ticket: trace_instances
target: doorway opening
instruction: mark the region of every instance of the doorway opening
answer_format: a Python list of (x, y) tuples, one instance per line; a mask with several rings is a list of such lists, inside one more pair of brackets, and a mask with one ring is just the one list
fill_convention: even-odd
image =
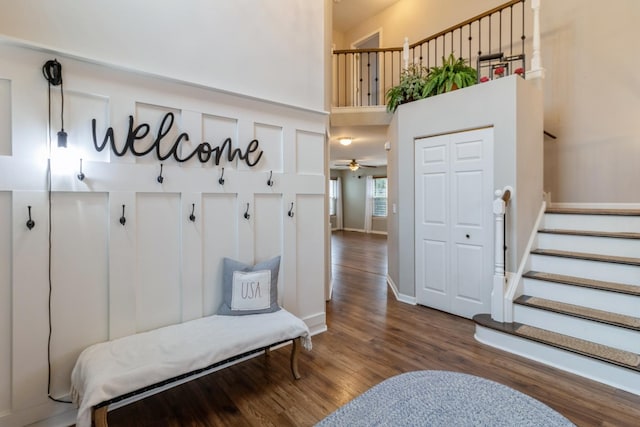
[[(355, 102), (354, 106), (371, 106), (380, 105), (382, 100), (379, 75), (381, 62), (379, 58), (379, 52), (368, 52), (355, 55), (353, 94)], [(375, 49), (380, 47), (380, 30), (352, 44), (353, 49)]]

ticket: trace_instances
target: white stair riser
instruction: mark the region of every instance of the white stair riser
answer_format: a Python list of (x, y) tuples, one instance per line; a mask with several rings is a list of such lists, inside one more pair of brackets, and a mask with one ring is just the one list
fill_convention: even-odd
[(514, 322), (522, 323), (528, 325), (593, 342), (636, 353), (640, 353), (640, 332), (628, 329), (574, 317), (535, 308), (514, 304)]
[(524, 295), (548, 299), (556, 301), (624, 315), (636, 317), (640, 317), (640, 296), (631, 295), (608, 291), (539, 280), (524, 277), (523, 282)]
[(591, 379), (640, 396), (640, 373), (614, 365), (540, 343), (476, 325), (475, 339), (480, 342), (514, 354), (552, 366), (565, 371)]
[(542, 228), (555, 229), (581, 230), (600, 231), (623, 232), (636, 232), (640, 231), (640, 216), (593, 215), (554, 214), (546, 213), (543, 221), (544, 227)]
[(640, 286), (640, 266), (577, 259), (531, 254), (530, 256), (531, 270), (599, 280)]
[(543, 249), (549, 249), (605, 255), (640, 258), (640, 239), (611, 238), (605, 237), (581, 236), (562, 234), (542, 233), (538, 233), (538, 248)]

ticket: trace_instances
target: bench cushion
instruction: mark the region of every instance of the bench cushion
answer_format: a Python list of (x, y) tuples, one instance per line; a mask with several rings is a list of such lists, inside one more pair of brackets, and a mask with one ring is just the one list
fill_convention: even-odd
[(309, 329), (303, 321), (282, 308), (277, 312), (244, 316), (228, 316), (214, 315), (93, 345), (85, 349), (79, 356), (71, 376), (72, 398), (79, 407), (77, 419), (77, 427), (89, 426), (91, 422), (91, 408), (100, 403), (179, 375), (197, 370), (246, 352), (293, 338), (302, 337), (303, 346), (310, 350), (311, 344)]

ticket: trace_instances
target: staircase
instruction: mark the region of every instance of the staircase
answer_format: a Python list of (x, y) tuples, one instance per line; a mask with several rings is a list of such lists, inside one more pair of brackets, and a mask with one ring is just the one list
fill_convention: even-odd
[(607, 210), (553, 208), (547, 209), (542, 225), (537, 234), (537, 248), (530, 252), (527, 264), (530, 270), (524, 273), (520, 285), (521, 295), (513, 301), (513, 323), (502, 323), (492, 320), (490, 314), (480, 314), (474, 317), (476, 324), (476, 338), (482, 342), (613, 386), (640, 395), (640, 210)]

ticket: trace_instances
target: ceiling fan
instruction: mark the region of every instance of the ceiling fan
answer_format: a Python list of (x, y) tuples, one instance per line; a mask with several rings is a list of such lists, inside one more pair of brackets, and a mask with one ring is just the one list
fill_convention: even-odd
[(352, 159), (349, 163), (341, 164), (336, 164), (336, 166), (342, 166), (347, 167), (352, 171), (356, 171), (360, 168), (375, 168), (376, 166), (371, 165), (367, 165), (358, 163), (355, 159)]

